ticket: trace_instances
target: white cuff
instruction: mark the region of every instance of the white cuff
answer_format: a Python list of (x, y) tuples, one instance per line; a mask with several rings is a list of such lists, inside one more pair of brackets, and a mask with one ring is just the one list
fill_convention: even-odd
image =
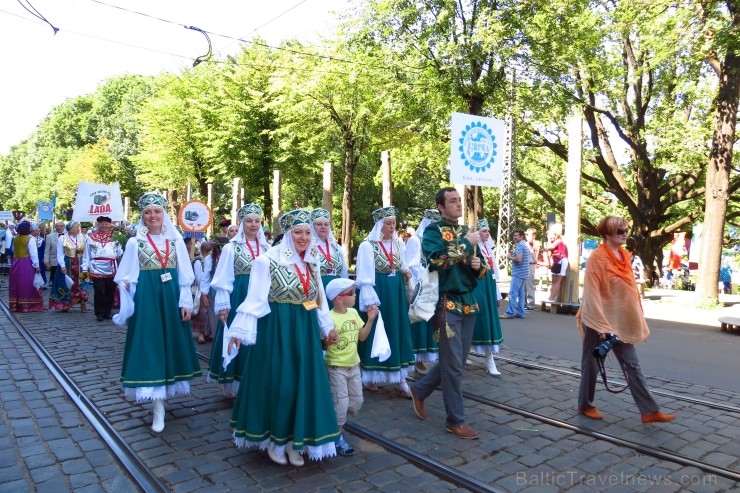
[(182, 286), (181, 284), (180, 289), (180, 296), (178, 306), (182, 308), (187, 308), (192, 310), (193, 306), (192, 292), (189, 285)]
[(233, 337), (240, 339), (242, 344), (247, 345), (252, 345), (256, 343), (257, 329), (257, 319), (254, 315), (237, 312), (237, 313), (231, 325), (224, 334), (224, 337), (229, 339)]

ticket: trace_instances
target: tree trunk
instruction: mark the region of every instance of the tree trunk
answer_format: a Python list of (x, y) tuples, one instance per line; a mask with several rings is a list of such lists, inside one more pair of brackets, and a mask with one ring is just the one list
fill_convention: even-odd
[[(702, 303), (716, 303), (718, 299), (718, 284), (726, 214), (729, 197), (728, 189), (729, 185), (738, 106), (740, 95), (740, 54), (734, 53), (732, 49), (728, 48), (720, 75), (716, 118), (712, 141), (712, 147), (709, 159), (706, 180), (704, 225), (702, 235), (702, 247), (699, 262), (699, 276), (697, 284), (697, 302)], [(736, 12), (734, 17), (740, 17)]]

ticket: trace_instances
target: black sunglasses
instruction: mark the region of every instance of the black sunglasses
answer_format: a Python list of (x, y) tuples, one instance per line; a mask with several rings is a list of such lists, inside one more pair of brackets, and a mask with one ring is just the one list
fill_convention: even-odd
[(624, 235), (628, 233), (628, 230), (626, 229), (617, 228), (615, 231), (615, 234), (620, 235)]

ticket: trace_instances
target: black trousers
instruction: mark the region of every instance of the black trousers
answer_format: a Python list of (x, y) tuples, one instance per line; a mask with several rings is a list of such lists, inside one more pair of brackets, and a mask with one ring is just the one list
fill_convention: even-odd
[(96, 316), (101, 316), (110, 317), (113, 306), (115, 291), (117, 287), (113, 278), (92, 278), (94, 289), (94, 311)]

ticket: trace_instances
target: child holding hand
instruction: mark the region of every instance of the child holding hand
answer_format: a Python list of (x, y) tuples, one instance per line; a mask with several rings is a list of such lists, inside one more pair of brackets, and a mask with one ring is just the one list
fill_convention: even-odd
[(359, 341), (366, 340), (379, 310), (374, 306), (369, 307), (367, 313), (368, 319), (365, 324), (354, 307), (356, 301), (355, 282), (349, 279), (338, 278), (329, 282), (326, 287), (327, 298), (333, 302), (333, 308), (330, 312), (337, 335), (333, 340), (326, 341), (328, 345), (325, 360), (327, 366), (337, 421), (340, 434), (336, 444), (337, 453), (345, 456), (354, 455), (354, 449), (347, 443), (342, 434), (342, 429), (348, 414), (356, 415), (363, 402), (360, 360), (357, 347)]

